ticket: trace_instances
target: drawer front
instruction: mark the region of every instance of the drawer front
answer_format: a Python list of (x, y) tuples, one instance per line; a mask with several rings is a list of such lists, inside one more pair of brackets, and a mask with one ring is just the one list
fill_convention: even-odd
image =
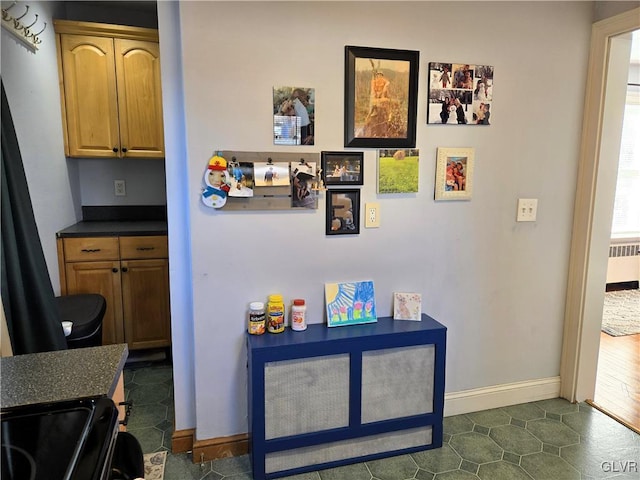
[(113, 260), (119, 260), (119, 246), (117, 237), (85, 237), (81, 238), (63, 238), (65, 259), (67, 262)]
[(137, 259), (160, 258), (168, 258), (168, 245), (167, 236), (142, 236), (120, 237), (120, 255), (121, 259)]

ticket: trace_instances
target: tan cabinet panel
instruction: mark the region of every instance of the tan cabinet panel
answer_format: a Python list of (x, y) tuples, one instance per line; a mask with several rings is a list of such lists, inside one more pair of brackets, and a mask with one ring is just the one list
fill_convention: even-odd
[(163, 258), (168, 258), (168, 242), (166, 236), (133, 236), (131, 237), (120, 237), (120, 258), (125, 259), (140, 259)]
[(120, 276), (120, 261), (107, 262), (82, 262), (66, 263), (67, 294), (73, 294), (98, 293), (106, 299), (106, 309), (103, 321), (103, 345), (125, 342), (122, 315), (122, 294)]
[(60, 41), (64, 84), (64, 100), (66, 105), (69, 157), (116, 157), (119, 153), (112, 151), (120, 146), (116, 89), (116, 75), (114, 65), (113, 41), (109, 38), (78, 35), (62, 35)]
[(114, 39), (117, 80), (121, 144), (125, 157), (164, 158), (164, 145), (160, 68), (159, 47), (157, 43), (132, 40), (126, 40)]
[(168, 260), (157, 259), (159, 260), (130, 260), (121, 262), (122, 270), (123, 301), (125, 334), (130, 349), (165, 347), (171, 344), (170, 327)]
[(87, 237), (85, 238), (67, 238), (63, 239), (65, 259), (67, 262), (86, 261), (111, 260), (120, 260), (118, 237)]

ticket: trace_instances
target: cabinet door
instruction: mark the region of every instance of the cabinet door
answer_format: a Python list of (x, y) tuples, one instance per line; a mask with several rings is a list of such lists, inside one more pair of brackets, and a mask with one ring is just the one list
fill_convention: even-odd
[(79, 262), (66, 264), (67, 294), (100, 293), (106, 300), (106, 310), (103, 322), (103, 344), (124, 343), (124, 332), (122, 314), (122, 298), (120, 264), (116, 261), (105, 261), (103, 262)]
[(63, 34), (61, 38), (62, 65), (64, 81), (64, 93), (68, 138), (69, 157), (116, 157), (120, 154), (113, 151), (120, 148), (114, 55), (113, 40), (109, 38), (80, 35), (71, 35)]
[(164, 143), (159, 49), (158, 43), (134, 40), (114, 39), (115, 52), (121, 144), (124, 157), (164, 158)]
[(130, 260), (121, 262), (122, 272), (123, 305), (125, 333), (128, 345), (130, 349), (165, 347), (171, 345), (169, 295), (169, 279), (168, 260), (164, 259), (154, 260)]

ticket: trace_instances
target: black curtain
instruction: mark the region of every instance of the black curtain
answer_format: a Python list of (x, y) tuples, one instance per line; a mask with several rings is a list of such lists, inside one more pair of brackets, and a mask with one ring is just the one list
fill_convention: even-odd
[(1, 89), (1, 246), (1, 290), (2, 300), (14, 355), (66, 349), (67, 345), (61, 325), (54, 294), (44, 257), (36, 225), (19, 147), (3, 83)]

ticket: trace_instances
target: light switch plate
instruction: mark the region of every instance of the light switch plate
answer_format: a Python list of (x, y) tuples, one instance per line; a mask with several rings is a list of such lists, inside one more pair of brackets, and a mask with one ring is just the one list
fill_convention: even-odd
[(365, 204), (365, 228), (378, 228), (380, 225), (380, 210), (379, 203), (370, 202)]
[(537, 209), (538, 199), (526, 199), (522, 198), (518, 200), (517, 222), (532, 222), (536, 221), (537, 215)]

